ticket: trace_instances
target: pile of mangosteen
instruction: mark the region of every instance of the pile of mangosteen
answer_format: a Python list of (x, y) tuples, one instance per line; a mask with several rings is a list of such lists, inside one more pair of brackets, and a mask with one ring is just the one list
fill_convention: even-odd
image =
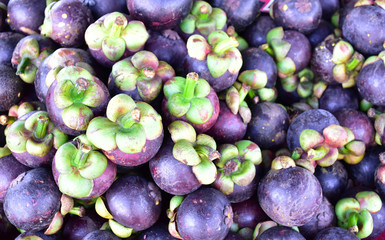
[(59, 0), (0, 0), (0, 240), (172, 240), (279, 240), (384, 239), (381, 235), (385, 230), (385, 97), (385, 4), (383, 0)]

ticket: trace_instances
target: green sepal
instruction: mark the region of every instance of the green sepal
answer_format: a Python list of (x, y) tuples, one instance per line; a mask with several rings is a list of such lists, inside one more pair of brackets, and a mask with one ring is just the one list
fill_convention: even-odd
[(87, 129), (87, 127), (90, 121), (93, 117), (94, 116), (92, 110), (88, 107), (84, 105), (80, 104), (74, 104), (69, 107), (65, 108), (62, 112), (62, 119), (66, 126), (73, 129), (82, 131)]
[(52, 148), (53, 142), (53, 138), (52, 134), (50, 134), (46, 136), (42, 142), (35, 141), (31, 139), (28, 139), (26, 142), (26, 150), (29, 154), (40, 157), (43, 157), (49, 153)]
[(348, 76), (345, 64), (337, 64), (337, 65), (333, 67), (333, 75), (334, 79), (340, 83), (343, 83), (347, 81), (348, 80)]
[(140, 50), (144, 45), (149, 37), (149, 35), (144, 24), (140, 21), (132, 20), (134, 21), (130, 21), (126, 27), (122, 32), (121, 37), (125, 40), (126, 48), (130, 50), (132, 52), (136, 52)]
[(55, 129), (49, 130), (53, 136), (53, 145), (55, 149), (59, 149), (60, 147), (61, 146), (67, 142), (69, 137), (67, 137), (69, 136), (55, 127), (53, 128)]
[(36, 38), (28, 38), (24, 40), (22, 45), (20, 47), (20, 56), (23, 58), (27, 58), (32, 60), (38, 58), (40, 53), (40, 47), (38, 42)]
[(3, 146), (5, 147), (0, 147), (0, 158), (2, 158), (11, 154), (12, 153), (7, 146)]
[(173, 154), (174, 158), (181, 162), (190, 166), (194, 166), (199, 164), (201, 162), (201, 158), (200, 157), (194, 148), (192, 143), (184, 139), (180, 139), (182, 140), (177, 141), (174, 146), (173, 149)]
[(235, 145), (231, 144), (223, 144), (219, 146), (219, 151), (221, 155), (221, 158), (215, 161), (216, 164), (219, 168), (223, 168), (227, 162), (227, 161), (238, 157), (239, 151), (238, 153), (238, 149)]
[(183, 96), (183, 93), (176, 93), (169, 98), (167, 103), (167, 107), (171, 114), (176, 117), (181, 117), (183, 116), (189, 111), (191, 103)]
[(119, 223), (114, 220), (110, 219), (109, 218), (109, 222), (108, 222), (112, 232), (117, 236), (121, 238), (126, 238), (130, 237), (133, 232), (133, 229), (131, 228), (126, 227)]
[(370, 213), (365, 209), (358, 213), (354, 213), (350, 214), (349, 219), (348, 217), (347, 229), (354, 233), (358, 238), (362, 239), (367, 237), (372, 233), (374, 225), (373, 223), (373, 219)]
[(65, 80), (65, 81), (58, 82), (54, 90), (54, 101), (57, 108), (62, 109), (66, 108), (72, 105), (73, 104), (73, 100), (71, 96), (71, 91), (74, 87), (74, 86), (73, 82), (69, 80)]
[(286, 76), (292, 75), (296, 70), (296, 67), (294, 62), (291, 58), (287, 57), (285, 57), (282, 61), (278, 62), (277, 65), (278, 71), (282, 74)]
[(119, 38), (108, 37), (104, 39), (102, 43), (102, 50), (105, 55), (109, 60), (114, 61), (118, 61), (123, 55), (125, 51), (125, 42), (123, 39)]
[(261, 150), (258, 145), (251, 141), (247, 140), (242, 140), (235, 143), (236, 148), (237, 147), (239, 154), (244, 160), (249, 161), (256, 165), (259, 165), (262, 161), (262, 155)]
[(230, 59), (230, 63), (228, 69), (226, 70), (232, 74), (238, 74), (243, 64), (243, 61), (242, 56), (240, 52), (237, 48), (233, 48), (228, 50), (227, 50), (226, 54), (229, 59)]
[(107, 158), (102, 153), (95, 151), (91, 151), (88, 156), (85, 165), (81, 168), (79, 170), (80, 175), (84, 178), (89, 179), (94, 179), (102, 175), (106, 169), (107, 167)]
[(379, 195), (376, 193), (372, 191), (364, 191), (357, 193), (355, 197), (360, 204), (360, 208), (368, 210), (371, 213), (375, 213), (381, 210), (382, 206), (382, 201)]
[[(37, 123), (38, 125), (39, 118), (43, 117), (49, 119), (49, 117), (48, 113), (44, 111), (39, 111), (34, 113), (30, 116), (24, 121), (24, 125), (25, 129), (30, 130), (28, 131), (33, 131), (36, 127)], [(51, 124), (51, 128), (55, 126)], [(47, 120), (49, 121), (51, 120)]]
[(101, 87), (93, 81), (88, 81), (88, 87), (85, 91), (82, 98), (79, 102), (80, 102), (84, 105), (88, 106), (89, 107), (97, 107), (101, 105), (104, 101), (106, 97), (105, 94), (105, 93)]
[(57, 150), (57, 151), (55, 155), (55, 167), (60, 174), (69, 174), (73, 172), (72, 164), (71, 162), (77, 150), (75, 146), (71, 143), (67, 143), (63, 145)]
[(206, 185), (212, 184), (215, 180), (217, 175), (217, 170), (215, 164), (210, 161), (206, 158), (202, 158), (200, 163), (192, 167), (192, 170), (197, 179), (201, 184)]
[(197, 137), (195, 144), (196, 145), (206, 146), (210, 148), (215, 150), (217, 147), (216, 143), (213, 137), (210, 136), (206, 134), (199, 134)]
[(201, 35), (208, 35), (212, 32), (216, 30), (216, 23), (214, 19), (211, 18), (205, 21), (196, 21), (195, 25), (197, 30), (198, 30)]
[(227, 16), (225, 12), (222, 9), (218, 8), (214, 8), (212, 9), (211, 18), (215, 19), (216, 27), (217, 29), (221, 29), (226, 25), (227, 21)]
[(194, 34), (188, 38), (186, 45), (188, 51), (188, 55), (192, 58), (194, 58), (201, 61), (205, 60), (208, 53), (211, 52), (211, 48), (210, 46), (204, 37), (200, 35)]
[(231, 86), (227, 89), (226, 94), (226, 104), (233, 114), (237, 114), (239, 110), (240, 102), (241, 104), (240, 94), (237, 89), (233, 86)]
[(159, 66), (159, 61), (156, 55), (153, 53), (149, 51), (141, 50), (143, 51), (138, 52), (131, 57), (131, 61), (133, 65), (136, 69), (142, 69), (146, 67), (156, 70)]
[(145, 131), (142, 125), (138, 124), (134, 124), (133, 126), (128, 129), (123, 130), (125, 131), (120, 131), (116, 133), (116, 141), (118, 148), (122, 151), (126, 153), (136, 153), (141, 152), (146, 143), (146, 138)]
[(25, 82), (30, 84), (34, 82), (36, 74), (36, 73), (38, 69), (35, 65), (29, 65), (24, 69), (22, 73), (17, 73), (21, 79)]
[(216, 46), (221, 42), (229, 39), (229, 36), (224, 31), (218, 30), (219, 31), (215, 31), (210, 34), (207, 39), (208, 39), (208, 43), (212, 46)]
[(317, 131), (312, 129), (305, 129), (301, 132), (300, 136), (300, 140), (299, 138), (300, 145), (303, 150), (307, 151), (320, 144), (324, 141), (324, 139), (322, 135)]
[(124, 115), (132, 111), (136, 106), (136, 104), (134, 100), (129, 96), (125, 94), (119, 94), (112, 97), (107, 106), (106, 113), (107, 118), (113, 122), (116, 122), (119, 118), (119, 117)]
[(262, 89), (257, 89), (257, 92), (259, 97), (261, 101), (267, 101), (272, 102), (276, 100), (278, 93), (276, 89), (274, 88), (260, 88)]
[(360, 211), (360, 203), (354, 198), (343, 198), (337, 202), (335, 206), (335, 210), (336, 216), (338, 220), (343, 222), (348, 220), (349, 215), (353, 212), (357, 212)]
[(250, 184), (253, 180), (256, 174), (256, 170), (253, 162), (247, 160), (243, 162), (238, 170), (238, 171), (232, 173), (231, 176), (232, 181), (236, 184), (240, 186), (246, 186)]
[(214, 183), (216, 187), (218, 187), (221, 192), (226, 195), (228, 195), (232, 193), (234, 188), (234, 183), (231, 177), (231, 176), (223, 174), (223, 171), (221, 171), (217, 174), (221, 175), (217, 179), (215, 183)]
[(142, 102), (137, 102), (137, 108), (140, 110), (141, 116), (139, 123), (144, 129), (145, 135), (146, 135), (146, 139), (151, 140), (158, 138), (163, 132), (162, 116), (150, 105), (148, 103)]
[(266, 42), (270, 44), (270, 42), (274, 39), (282, 39), (284, 36), (284, 31), (282, 27), (277, 27), (272, 29), (267, 33), (266, 38)]
[(203, 98), (209, 95), (209, 94), (211, 90), (210, 84), (205, 80), (200, 78), (196, 83), (194, 91), (194, 96), (198, 98)]
[(243, 83), (246, 84), (252, 88), (250, 89), (260, 89), (265, 87), (267, 83), (268, 79), (267, 78), (267, 74), (263, 71), (256, 69), (252, 70), (248, 70), (244, 71), (239, 75), (238, 80)]
[(119, 125), (115, 123), (110, 121), (109, 119), (102, 117), (95, 117), (89, 124), (86, 133), (87, 137), (92, 143), (94, 145), (98, 148), (107, 151), (111, 151), (116, 149), (117, 147), (115, 136), (116, 133), (119, 129)]
[(275, 170), (286, 169), (291, 167), (295, 167), (296, 166), (295, 162), (291, 157), (282, 155), (284, 156), (279, 156), (274, 158), (271, 163), (271, 169)]
[(334, 46), (333, 50), (332, 61), (336, 64), (346, 63), (354, 53), (354, 50), (350, 43), (349, 43), (345, 41), (341, 40)]
[(9, 149), (13, 152), (20, 153), (22, 153), (26, 151), (26, 144), (29, 134), (28, 130), (24, 128), (24, 121), (16, 121), (9, 127), (6, 139), (6, 144)]
[(163, 87), (163, 91), (166, 98), (168, 99), (173, 95), (177, 93), (182, 93), (184, 90), (186, 82), (186, 80), (185, 78), (176, 76), (172, 79), (166, 82)]
[(112, 66), (112, 70), (111, 73), (114, 78), (115, 84), (117, 87), (125, 91), (131, 91), (135, 89), (136, 87), (136, 81), (139, 75), (138, 71), (133, 65), (129, 59), (124, 59), (119, 61)]
[(55, 0), (54, 2), (52, 2), (48, 5), (46, 7), (44, 11), (45, 19), (44, 17), (43, 25), (40, 26), (41, 35), (45, 36), (50, 37), (52, 33), (52, 21), (50, 11), (56, 2)]
[[(72, 197), (77, 198), (81, 198), (89, 196), (91, 194), (93, 187), (93, 181), (88, 179), (86, 179), (80, 176), (79, 172), (75, 171), (69, 174), (61, 174), (58, 179), (58, 185), (61, 192)], [(72, 187), (75, 186), (77, 187)]]
[(60, 212), (56, 212), (48, 227), (44, 232), (45, 235), (51, 235), (56, 233), (62, 228), (64, 221), (64, 217)]
[(175, 144), (178, 141), (183, 139), (188, 141), (189, 142), (194, 143), (196, 140), (196, 132), (195, 130), (189, 123), (182, 121), (177, 120), (168, 125), (168, 131), (170, 132), (171, 138)]
[(274, 39), (271, 39), (270, 43), (269, 43), (273, 50), (275, 55), (276, 60), (279, 62), (283, 60), (287, 55), (290, 50), (291, 46), (291, 44), (281, 39), (276, 38), (272, 38)]
[(100, 217), (107, 219), (113, 219), (113, 217), (109, 211), (108, 210), (104, 202), (104, 200), (102, 196), (101, 196), (99, 197), (98, 197), (95, 203), (95, 210)]
[(339, 125), (334, 124), (327, 127), (323, 130), (324, 142), (330, 147), (337, 147), (335, 148), (341, 147), (346, 144), (348, 143), (348, 134), (345, 128)]
[[(321, 154), (320, 156), (324, 155), (321, 159), (317, 160), (317, 164), (322, 167), (328, 167), (332, 165), (337, 161), (339, 156), (338, 149), (336, 148), (327, 148), (324, 150), (328, 150), (326, 154), (322, 153), (320, 150)], [(320, 149), (322, 147), (321, 145)]]
[(194, 33), (195, 29), (196, 17), (194, 15), (190, 14), (188, 14), (186, 18), (183, 19), (179, 26), (182, 31), (187, 34), (191, 34)]
[(191, 122), (194, 124), (202, 124), (208, 121), (211, 117), (214, 111), (213, 106), (210, 100), (206, 98), (193, 98), (191, 101), (189, 108), (186, 114), (186, 118)]

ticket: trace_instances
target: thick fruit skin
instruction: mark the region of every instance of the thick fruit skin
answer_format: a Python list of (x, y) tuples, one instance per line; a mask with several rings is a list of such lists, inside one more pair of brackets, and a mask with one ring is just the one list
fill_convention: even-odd
[(176, 240), (169, 232), (166, 224), (159, 223), (142, 232), (138, 238), (136, 239), (139, 240)]
[(2, 65), (6, 64), (7, 65), (11, 65), (11, 60), (13, 53), (13, 51), (17, 44), (21, 39), (25, 37), (25, 35), (19, 33), (9, 32), (1, 32), (0, 35), (0, 64)]
[(357, 82), (356, 82), (358, 90), (361, 96), (361, 97), (365, 99), (373, 104), (380, 106), (385, 106), (385, 88), (383, 87), (385, 83), (385, 66), (383, 60), (379, 60), (366, 66), (362, 68), (357, 78)]
[(357, 51), (367, 56), (372, 55), (376, 55), (383, 50), (383, 44), (385, 40), (385, 10), (380, 7), (376, 5), (371, 5), (367, 6), (363, 6), (355, 7), (349, 11), (343, 20), (342, 29), (343, 37), (351, 43)]
[(139, 20), (143, 22), (147, 27), (151, 29), (158, 30), (170, 29), (174, 27), (181, 22), (183, 18), (187, 16), (192, 6), (193, 2), (192, 0), (182, 0), (178, 1), (160, 0), (127, 0), (127, 7), (130, 13), (134, 18)]
[(185, 195), (190, 193), (198, 189), (202, 185), (197, 179), (192, 171), (192, 167), (185, 164), (181, 162), (174, 158), (173, 154), (173, 150), (174, 144), (171, 140), (165, 140), (161, 148), (154, 158), (151, 159), (149, 163), (150, 172), (155, 182), (162, 190), (174, 195)]
[(261, 45), (266, 43), (266, 36), (269, 31), (277, 26), (271, 18), (270, 16), (262, 15), (260, 15), (257, 19), (242, 32), (241, 35), (248, 42), (250, 47), (258, 47)]
[(358, 109), (358, 96), (357, 91), (353, 88), (344, 88), (340, 85), (335, 85), (337, 86), (328, 86), (326, 90), (324, 92), (319, 100), (319, 108), (322, 109), (326, 110), (334, 114), (336, 112), (346, 107), (347, 108)]
[(65, 224), (62, 229), (63, 229), (62, 234), (63, 238), (67, 239), (76, 240), (81, 240), (89, 233), (98, 230), (99, 228), (95, 222), (89, 217), (87, 215), (82, 217), (80, 217), (75, 215), (71, 215), (67, 217), (66, 216), (66, 220)]
[(44, 19), (44, 12), (46, 5), (46, 1), (38, 0), (10, 0), (7, 6), (8, 21), (7, 21), (12, 30), (20, 32), (27, 34), (39, 34), (39, 28), (42, 24)]
[(292, 59), (295, 64), (296, 69), (295, 73), (297, 73), (304, 69), (306, 67), (307, 67), (311, 59), (311, 55), (312, 49), (309, 41), (305, 35), (298, 31), (290, 30), (286, 30), (284, 34), (283, 40), (289, 42), (291, 45), (289, 52), (288, 52), (286, 57), (288, 57)]
[(255, 228), (258, 223), (269, 220), (269, 218), (265, 213), (260, 206), (256, 197), (253, 197), (249, 199), (242, 202), (236, 203), (232, 203), (233, 213), (233, 219), (235, 224), (237, 224), (239, 229), (241, 229), (247, 227), (253, 229)]
[(266, 176), (261, 181), (258, 188), (258, 196), (259, 202), (262, 208), (270, 218), (279, 224), (286, 226), (302, 226), (311, 220), (318, 212), (322, 203), (322, 188), (316, 177), (309, 171), (300, 167), (291, 167), (291, 168), (276, 170), (270, 170)]
[(177, 211), (176, 222), (178, 231), (181, 237), (186, 240), (204, 239), (207, 240), (223, 240), (229, 232), (232, 221), (232, 209), (229, 201), (224, 194), (218, 190), (211, 188), (200, 188), (200, 189), (188, 195), (182, 202)]
[(82, 240), (120, 240), (120, 238), (115, 235), (111, 232), (106, 230), (96, 230), (86, 235)]
[(258, 240), (305, 240), (305, 239), (300, 233), (293, 229), (288, 227), (282, 226), (277, 226), (268, 229), (262, 233)]
[(327, 240), (331, 239), (348, 240), (359, 240), (359, 238), (352, 233), (345, 229), (337, 227), (333, 227), (322, 230), (318, 233), (314, 239), (315, 240)]
[(325, 110), (321, 109), (311, 109), (313, 110), (308, 110), (299, 115), (293, 120), (288, 129), (286, 139), (288, 146), (291, 151), (300, 146), (299, 139), (301, 132), (305, 129), (313, 129), (318, 131), (322, 133), (323, 129), (333, 124), (339, 125), (338, 120), (329, 112)]
[(41, 168), (36, 168), (29, 171), (15, 179), (8, 190), (4, 202), (4, 211), (9, 221), (18, 228), (28, 231), (36, 230), (37, 231), (44, 230), (48, 227), (54, 216), (60, 209), (60, 202), (61, 194), (53, 178), (51, 171), (47, 168), (39, 167)]
[(17, 104), (20, 100), (22, 96), (23, 90), (23, 82), (15, 73), (15, 72), (12, 67), (5, 65), (1, 65), (0, 68), (0, 111), (8, 111), (11, 106)]
[(148, 181), (143, 177), (126, 175), (115, 181), (106, 193), (107, 204), (109, 211), (117, 222), (125, 226), (133, 229), (139, 231), (149, 228), (158, 220), (161, 212), (161, 193), (157, 186), (153, 183)]

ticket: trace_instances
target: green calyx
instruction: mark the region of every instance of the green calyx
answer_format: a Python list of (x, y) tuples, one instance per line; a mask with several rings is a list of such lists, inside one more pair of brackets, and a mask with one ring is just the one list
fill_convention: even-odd
[(120, 150), (125, 153), (140, 153), (145, 146), (147, 140), (153, 140), (159, 137), (163, 132), (163, 127), (160, 115), (149, 104), (142, 102), (135, 103), (131, 97), (125, 94), (118, 94), (112, 98), (108, 104), (106, 114), (107, 117), (99, 117), (95, 118), (90, 122), (86, 132), (89, 141), (95, 146), (105, 151), (112, 151), (118, 148)]
[(139, 21), (128, 21), (124, 14), (117, 12), (112, 12), (99, 19), (88, 27), (85, 33), (85, 41), (90, 48), (94, 50), (101, 50), (110, 61), (117, 61), (122, 57), (126, 50), (133, 52), (135, 52), (142, 48), (149, 37), (149, 35), (143, 23)]
[(202, 124), (206, 122), (210, 119), (212, 115), (214, 110), (213, 106), (211, 102), (207, 97), (209, 95), (211, 88), (209, 84), (206, 80), (199, 78), (198, 73), (189, 73), (186, 78), (176, 77), (166, 82), (163, 88), (165, 96), (168, 99), (167, 104), (168, 109), (172, 115), (176, 117), (180, 117), (185, 116), (190, 123), (198, 124)]
[(0, 147), (0, 158), (2, 158), (11, 154), (11, 152), (7, 146), (3, 146), (5, 147)]
[(188, 123), (181, 121), (175, 121), (170, 124), (168, 128), (172, 139), (175, 144), (173, 148), (173, 155), (175, 159), (187, 165), (192, 166), (192, 171), (200, 183), (207, 185), (212, 183), (215, 181), (217, 174), (217, 169), (213, 161), (221, 156), (216, 149), (216, 143), (213, 138), (205, 134), (196, 135), (194, 128)]
[(279, 156), (275, 158), (274, 158), (271, 163), (271, 169), (274, 170), (287, 169), (285, 168), (295, 167), (296, 165), (295, 161), (290, 157), (286, 156)]
[(219, 151), (222, 157), (214, 162), (218, 168), (218, 172), (219, 176), (214, 184), (225, 194), (229, 194), (233, 192), (234, 184), (241, 186), (246, 186), (250, 184), (253, 180), (255, 176), (256, 172), (255, 165), (259, 165), (262, 161), (262, 156), (260, 148), (254, 143), (248, 140), (243, 140), (235, 143), (235, 145), (229, 144), (225, 144), (220, 146)]
[(7, 146), (12, 152), (21, 153), (27, 152), (32, 155), (42, 157), (49, 153), (52, 148), (58, 149), (62, 145), (68, 140), (68, 136), (56, 128), (53, 123), (49, 120), (48, 113), (43, 111), (38, 111), (30, 116), (25, 120), (18, 120), (11, 125), (8, 130), (8, 134), (6, 140)]
[(382, 202), (380, 197), (375, 192), (369, 191), (364, 191), (356, 194), (355, 198), (345, 198), (338, 201), (335, 207), (336, 214), (338, 221), (338, 225), (350, 231), (360, 238), (366, 238), (372, 233), (373, 229), (373, 219), (371, 214), (379, 211), (382, 206)]
[(139, 51), (131, 57), (120, 61), (114, 64), (112, 68), (112, 78), (108, 81), (114, 81), (117, 87), (124, 91), (132, 91), (137, 89), (141, 97), (145, 102), (149, 102), (155, 99), (160, 93), (162, 89), (162, 80), (167, 80), (175, 75), (175, 72), (171, 66), (167, 63), (158, 61), (158, 58), (152, 53), (148, 51)]
[(61, 192), (72, 197), (81, 198), (88, 197), (92, 191), (93, 187), (93, 182), (92, 180), (102, 175), (106, 169), (107, 165), (107, 158), (101, 153), (95, 150), (92, 145), (88, 145), (77, 139), (78, 146), (76, 146), (71, 143), (66, 143), (59, 148), (55, 156), (55, 166), (60, 175), (59, 174), (58, 184)]
[(186, 47), (187, 47), (189, 56), (198, 60), (207, 60), (207, 65), (211, 74), (215, 79), (221, 76), (227, 71), (233, 74), (237, 74), (239, 71), (243, 63), (241, 54), (237, 48), (239, 44), (237, 40), (233, 37), (228, 36), (225, 32), (218, 30), (220, 31), (215, 31), (209, 34), (207, 42), (205, 38), (199, 35), (192, 35), (187, 41)]
[(93, 113), (91, 109), (92, 108), (100, 106), (105, 100), (108, 97), (102, 87), (95, 82), (96, 78), (89, 72), (81, 67), (71, 66), (62, 69), (56, 76), (57, 84), (54, 90), (54, 102), (57, 108), (63, 109), (62, 116), (63, 120), (67, 127), (81, 131), (86, 130), (88, 123), (93, 117)]
[(53, 7), (53, 6), (58, 2), (54, 1), (50, 3), (49, 3), (46, 7), (44, 12), (45, 16), (43, 23), (44, 24), (40, 26), (41, 31), (41, 35), (48, 37), (52, 37), (51, 36), (53, 30), (52, 23), (52, 17), (50, 13), (50, 12)]
[(208, 3), (204, 1), (195, 1), (192, 8), (190, 13), (180, 24), (180, 28), (184, 33), (188, 34), (192, 34), (196, 29), (202, 34), (207, 36), (213, 31), (222, 29), (226, 25), (227, 19), (226, 13), (222, 9), (218, 8), (214, 8)]

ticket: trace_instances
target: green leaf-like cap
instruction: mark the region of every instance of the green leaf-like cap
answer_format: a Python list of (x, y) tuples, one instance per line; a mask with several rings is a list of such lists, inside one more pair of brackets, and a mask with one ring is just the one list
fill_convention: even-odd
[(183, 139), (188, 141), (192, 143), (196, 141), (196, 132), (194, 128), (188, 123), (183, 121), (177, 120), (168, 125), (168, 129), (171, 135), (171, 137), (174, 143), (178, 142), (178, 141)]
[(142, 102), (135, 103), (130, 96), (123, 94), (118, 94), (111, 99), (107, 107), (107, 111), (106, 112), (107, 118), (103, 117), (94, 118), (88, 126), (86, 134), (91, 143), (97, 147), (106, 151), (112, 151), (118, 148), (123, 152), (128, 153), (136, 153), (141, 152), (147, 140), (153, 140), (159, 137), (163, 131), (163, 127), (161, 117), (149, 104)]
[(165, 83), (164, 88), (164, 92), (165, 96), (168, 100), (167, 105), (168, 109), (172, 115), (176, 117), (180, 117), (185, 116), (190, 123), (198, 124), (202, 124), (208, 121), (211, 117), (213, 113), (214, 109), (212, 104), (210, 100), (206, 97), (210, 92), (210, 86), (208, 82), (204, 79), (200, 79), (196, 73), (189, 73), (186, 78), (176, 77)]

